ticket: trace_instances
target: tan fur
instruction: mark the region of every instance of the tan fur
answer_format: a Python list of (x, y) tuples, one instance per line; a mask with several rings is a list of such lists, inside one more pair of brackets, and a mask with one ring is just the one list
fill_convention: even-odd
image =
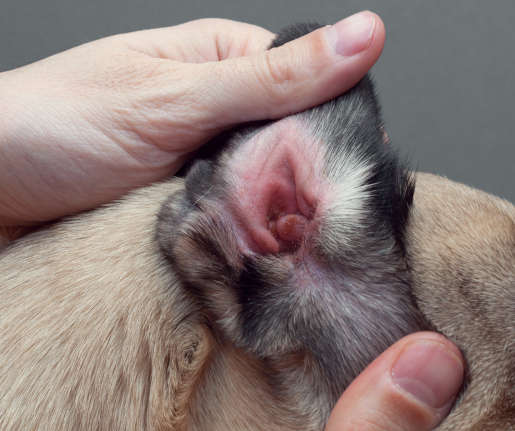
[[(317, 418), (302, 417), (301, 399), (294, 405), (272, 402), (263, 363), (214, 338), (194, 302), (184, 293), (158, 249), (154, 230), (157, 212), (168, 195), (182, 187), (180, 179), (135, 191), (122, 201), (56, 224), (11, 243), (0, 255), (0, 430), (181, 430), (201, 431), (244, 430), (317, 430)], [(434, 325), (462, 348), (470, 366), (469, 387), (440, 430), (510, 430), (515, 424), (515, 326), (515, 210), (512, 204), (433, 175), (419, 174), (417, 184), (414, 213), (408, 231), (407, 249), (414, 278), (414, 293), (423, 312)]]
[(414, 211), (412, 215), (407, 246), (414, 280), (414, 294), (421, 310), (436, 328), (458, 344), (465, 355), (469, 366), (468, 387), (459, 406), (439, 429), (443, 430), (515, 430), (515, 207), (509, 203), (480, 191), (429, 174), (418, 174)]

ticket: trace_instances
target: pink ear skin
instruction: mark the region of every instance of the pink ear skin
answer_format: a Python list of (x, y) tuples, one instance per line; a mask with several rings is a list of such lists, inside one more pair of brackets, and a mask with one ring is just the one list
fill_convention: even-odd
[(274, 230), (275, 228), (275, 236), (280, 240), (284, 241), (288, 243), (299, 243), (303, 237), (307, 226), (309, 222), (303, 215), (297, 214), (288, 214), (279, 217), (275, 223)]
[(315, 228), (317, 207), (328, 187), (327, 182), (322, 176), (323, 160), (323, 146), (305, 129), (297, 118), (288, 118), (270, 126), (242, 145), (229, 162), (230, 182), (235, 188), (230, 194), (232, 198), (230, 205), (233, 214), (247, 239), (249, 249), (255, 253), (266, 254), (293, 251), (299, 247)]

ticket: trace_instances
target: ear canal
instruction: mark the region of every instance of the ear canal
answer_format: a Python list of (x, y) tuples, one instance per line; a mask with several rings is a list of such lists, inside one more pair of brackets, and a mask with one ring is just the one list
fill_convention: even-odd
[(240, 226), (250, 241), (250, 249), (259, 254), (273, 254), (297, 248), (304, 238), (313, 219), (318, 201), (324, 193), (320, 188), (323, 151), (299, 120), (294, 118), (287, 118), (273, 124), (254, 136), (235, 152), (235, 161), (227, 167), (231, 177), (231, 204)]
[(308, 223), (308, 219), (300, 214), (288, 214), (279, 217), (275, 223), (275, 234), (279, 239), (288, 243), (298, 243), (302, 238), (304, 234), (306, 227)]

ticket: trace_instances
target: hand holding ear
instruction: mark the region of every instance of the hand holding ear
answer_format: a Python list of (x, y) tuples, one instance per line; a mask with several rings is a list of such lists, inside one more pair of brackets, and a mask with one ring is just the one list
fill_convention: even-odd
[(265, 51), (275, 35), (259, 27), (231, 21), (212, 19), (195, 21), (173, 27), (138, 32), (114, 36), (88, 43), (21, 68), (0, 74), (0, 225), (34, 224), (90, 208), (119, 197), (132, 188), (161, 179), (177, 170), (189, 154), (223, 129), (244, 121), (278, 118), (318, 104), (338, 95), (353, 86), (377, 60), (384, 44), (384, 28), (380, 18), (368, 11), (353, 16), (330, 27), (325, 27), (281, 47)]

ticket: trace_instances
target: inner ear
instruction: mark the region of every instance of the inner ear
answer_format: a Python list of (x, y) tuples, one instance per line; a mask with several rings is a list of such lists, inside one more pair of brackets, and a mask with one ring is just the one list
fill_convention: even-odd
[(248, 237), (251, 250), (263, 254), (283, 252), (298, 248), (311, 228), (320, 198), (321, 175), (318, 171), (323, 163), (322, 145), (316, 143), (314, 138), (303, 129), (298, 119), (287, 119), (274, 124), (252, 138), (240, 148), (230, 162), (231, 181), (233, 188), (231, 199), (235, 214)]

